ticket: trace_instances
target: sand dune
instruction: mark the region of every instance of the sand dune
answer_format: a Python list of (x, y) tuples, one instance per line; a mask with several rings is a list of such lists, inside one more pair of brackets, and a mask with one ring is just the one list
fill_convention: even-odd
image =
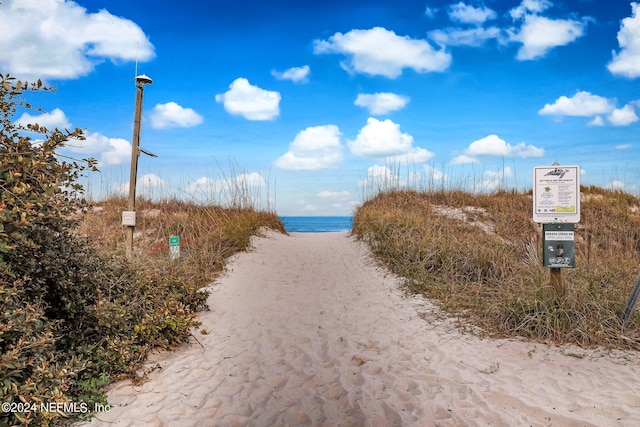
[(309, 233), (286, 236), (270, 232), (266, 237), (255, 240), (255, 250), (233, 257), (224, 276), (211, 286), (210, 310), (200, 317), (209, 334), (194, 333), (198, 340), (173, 352), (155, 354), (149, 362), (163, 367), (149, 374), (149, 381), (137, 387), (122, 381), (108, 392), (111, 411), (98, 414), (89, 425), (96, 426), (540, 426), (640, 426), (640, 357), (634, 353), (596, 351), (511, 340), (481, 339), (472, 334), (462, 334), (452, 320), (445, 320), (429, 302), (419, 297), (405, 297), (398, 287), (399, 281), (376, 266), (365, 247), (345, 233)]

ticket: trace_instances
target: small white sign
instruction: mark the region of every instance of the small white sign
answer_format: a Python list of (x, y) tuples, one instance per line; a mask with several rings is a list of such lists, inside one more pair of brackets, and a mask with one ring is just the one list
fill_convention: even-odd
[(533, 221), (540, 223), (578, 223), (580, 219), (580, 166), (572, 166), (554, 165), (556, 166), (534, 167), (533, 210)]
[(127, 226), (135, 226), (136, 224), (136, 212), (134, 211), (123, 211), (122, 214), (122, 225)]

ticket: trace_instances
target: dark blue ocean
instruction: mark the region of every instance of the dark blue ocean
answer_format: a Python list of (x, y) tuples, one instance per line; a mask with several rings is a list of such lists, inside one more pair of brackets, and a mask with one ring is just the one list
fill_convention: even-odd
[(287, 232), (325, 232), (350, 231), (352, 227), (353, 216), (280, 216)]

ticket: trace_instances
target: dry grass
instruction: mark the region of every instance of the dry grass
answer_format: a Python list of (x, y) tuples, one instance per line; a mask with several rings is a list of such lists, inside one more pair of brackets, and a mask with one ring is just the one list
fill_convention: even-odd
[(568, 342), (586, 346), (598, 345), (626, 348), (638, 348), (640, 344), (640, 317), (636, 311), (625, 330), (621, 328), (620, 317), (640, 269), (640, 199), (627, 193), (591, 187), (582, 187), (582, 220), (576, 227), (576, 268), (563, 270), (563, 279), (568, 289), (567, 295), (559, 299), (549, 283), (549, 271), (541, 265), (541, 227), (532, 222), (532, 197), (530, 192), (501, 191), (491, 194), (473, 194), (462, 191), (417, 191), (409, 190), (383, 191), (365, 203), (355, 214), (353, 233), (372, 247), (373, 251), (395, 272), (405, 277), (408, 290), (424, 294), (438, 301), (442, 308), (478, 326), (488, 334), (504, 336), (517, 335), (545, 341)]
[[(173, 274), (176, 279), (197, 289), (202, 288), (212, 281), (223, 268), (228, 257), (239, 251), (246, 250), (250, 245), (251, 237), (260, 234), (262, 227), (284, 232), (284, 226), (274, 212), (256, 210), (252, 207), (229, 207), (225, 208), (215, 205), (205, 205), (173, 199), (157, 201), (142, 199), (136, 202), (137, 220), (134, 237), (134, 257), (132, 261), (143, 271), (148, 274)], [(125, 198), (112, 197), (96, 204), (83, 218), (78, 229), (79, 233), (90, 237), (103, 254), (123, 257), (126, 245), (126, 227), (121, 225), (121, 212), (126, 210), (127, 202)], [(172, 234), (180, 237), (180, 258), (172, 261), (169, 256), (169, 238)]]

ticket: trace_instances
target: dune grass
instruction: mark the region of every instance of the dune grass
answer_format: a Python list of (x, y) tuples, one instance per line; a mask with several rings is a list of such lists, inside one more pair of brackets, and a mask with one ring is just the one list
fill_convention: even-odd
[[(161, 200), (138, 199), (136, 203), (137, 221), (134, 237), (134, 256), (132, 261), (144, 272), (162, 274), (169, 273), (180, 276), (181, 280), (200, 288), (210, 282), (223, 268), (228, 257), (249, 247), (251, 237), (259, 234), (262, 227), (284, 232), (284, 227), (277, 215), (269, 210), (259, 210), (251, 206), (235, 207), (222, 207), (218, 205), (197, 203), (173, 198)], [(78, 229), (79, 233), (90, 237), (102, 253), (117, 256), (124, 256), (126, 241), (126, 227), (121, 225), (121, 213), (126, 210), (127, 200), (123, 197), (111, 197), (105, 200), (93, 203), (94, 208), (85, 214)], [(169, 256), (169, 238), (173, 235), (180, 236), (180, 259), (171, 260)]]
[(476, 194), (455, 190), (429, 191), (397, 190), (383, 191), (363, 204), (355, 213), (353, 233), (371, 246), (374, 253), (394, 272), (406, 278), (406, 290), (426, 295), (435, 300), (445, 310), (480, 328), (484, 333), (494, 336), (521, 336), (542, 341), (590, 346), (598, 345), (621, 348), (640, 348), (640, 316), (636, 310), (626, 327), (622, 328), (620, 318), (632, 287), (640, 271), (640, 199), (628, 193), (592, 187), (582, 187), (582, 220), (576, 227), (576, 268), (561, 271), (568, 293), (560, 297), (550, 285), (549, 272), (541, 263), (541, 227), (532, 222), (532, 192), (500, 191), (489, 194)]

